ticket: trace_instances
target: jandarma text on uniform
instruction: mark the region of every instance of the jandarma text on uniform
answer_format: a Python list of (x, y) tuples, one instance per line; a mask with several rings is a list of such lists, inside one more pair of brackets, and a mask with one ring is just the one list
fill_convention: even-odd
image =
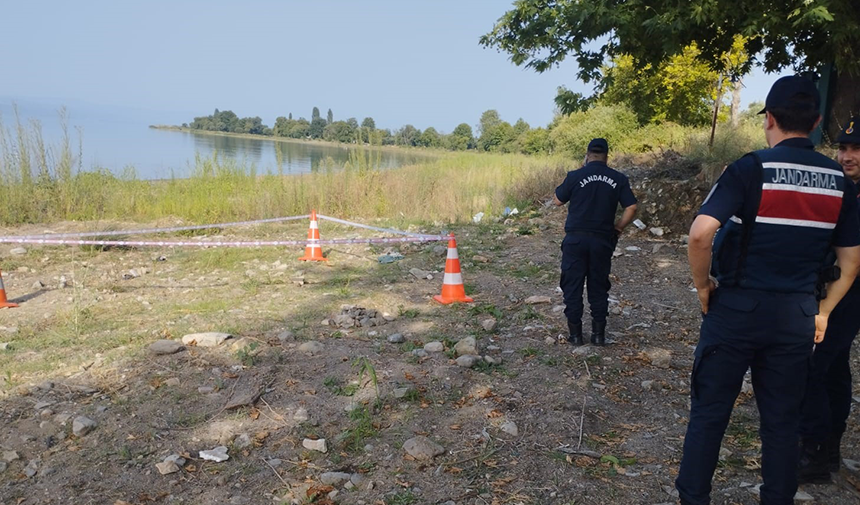
[(602, 175), (592, 175), (587, 177), (580, 181), (581, 187), (585, 187), (588, 183), (593, 182), (603, 182), (610, 185), (613, 188), (615, 188), (617, 184), (612, 178)]

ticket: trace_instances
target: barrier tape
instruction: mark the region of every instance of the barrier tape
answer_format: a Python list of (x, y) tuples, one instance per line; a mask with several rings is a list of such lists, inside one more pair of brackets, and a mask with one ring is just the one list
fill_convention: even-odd
[[(88, 240), (83, 237), (123, 236), (128, 235), (165, 233), (231, 227), (307, 219), (311, 215), (302, 215), (214, 224), (161, 228), (149, 228), (135, 230), (67, 233), (11, 236), (0, 237), (0, 243), (51, 245), (79, 245), (130, 247), (267, 247), (300, 246), (305, 245), (311, 240), (237, 241), (141, 241), (117, 240)], [(408, 232), (394, 229), (377, 227), (356, 223), (318, 214), (317, 218), (345, 225), (385, 233), (401, 235), (395, 238), (376, 237), (366, 238), (313, 240), (314, 245), (359, 244), (448, 241), (450, 237), (443, 235), (433, 235)]]
[(230, 227), (290, 221), (294, 220), (307, 219), (311, 215), (304, 215), (300, 216), (296, 216), (272, 218), (216, 224), (183, 226), (179, 227), (157, 228), (151, 228), (134, 230), (91, 232), (61, 233), (53, 233), (34, 235), (8, 236), (3, 238), (30, 239), (51, 238), (89, 237), (98, 236), (117, 236), (176, 232)]
[[(106, 240), (77, 240), (71, 239), (0, 237), (0, 243), (51, 245), (82, 245), (133, 247), (259, 247), (306, 246), (307, 240), (255, 241), (132, 241)], [(398, 237), (390, 238), (380, 237), (345, 239), (326, 239), (314, 242), (319, 245), (392, 243), (409, 242), (423, 242), (448, 241), (451, 237), (439, 235), (423, 235), (415, 237)]]
[(407, 236), (419, 237), (428, 236), (423, 234), (417, 233), (407, 232), (399, 230), (387, 228), (376, 227), (348, 221), (319, 214), (317, 214), (317, 218), (345, 225), (375, 231), (386, 233), (397, 234)]

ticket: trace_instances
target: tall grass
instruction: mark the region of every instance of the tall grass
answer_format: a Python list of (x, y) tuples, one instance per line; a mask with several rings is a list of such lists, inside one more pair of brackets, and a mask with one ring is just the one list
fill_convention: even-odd
[[(554, 157), (468, 152), (442, 152), (436, 157), (394, 170), (380, 170), (380, 152), (359, 147), (352, 150), (343, 168), (327, 162), (315, 173), (298, 175), (258, 174), (255, 168), (214, 153), (208, 157), (197, 155), (189, 178), (151, 181), (137, 179), (133, 167), (127, 167), (120, 176), (100, 168), (82, 170), (80, 141), (75, 145), (67, 127), (65, 111), (59, 112), (63, 135), (53, 144), (45, 143), (39, 122), (23, 123), (15, 110), (13, 124), (7, 128), (0, 117), (0, 224), (45, 223), (63, 220), (130, 220), (148, 222), (172, 216), (199, 223), (304, 214), (314, 209), (331, 215), (358, 218), (384, 218), (404, 223), (465, 221), (478, 212), (496, 214), (507, 205), (523, 206), (549, 197), (566, 172), (579, 166), (582, 154), (564, 151)], [(713, 148), (708, 147), (707, 131), (671, 125), (648, 126), (634, 130), (614, 149), (636, 153), (673, 150), (715, 174), (724, 164), (753, 149), (763, 147), (763, 136), (758, 125), (744, 123), (739, 129), (720, 127)], [(638, 159), (615, 156), (623, 170)]]
[(190, 178), (149, 181), (136, 179), (133, 169), (126, 169), (121, 177), (99, 168), (86, 171), (73, 168), (79, 164), (80, 152), (75, 153), (64, 121), (62, 139), (52, 146), (44, 143), (39, 123), (23, 124), (16, 115), (13, 126), (7, 129), (0, 120), (0, 222), (6, 225), (64, 220), (106, 220), (113, 219), (151, 221), (166, 217), (178, 217), (197, 223), (303, 214), (314, 208), (329, 215), (368, 218), (379, 217), (414, 222), (467, 220), (477, 212), (495, 213), (507, 205), (516, 205), (537, 197), (534, 188), (540, 187), (547, 198), (566, 170), (574, 168), (574, 162), (556, 158), (503, 154), (443, 153), (437, 158), (395, 170), (378, 170), (377, 153), (359, 148), (354, 151), (343, 168), (327, 167), (317, 173), (297, 175), (257, 174), (254, 168), (215, 154), (208, 157), (197, 155)]

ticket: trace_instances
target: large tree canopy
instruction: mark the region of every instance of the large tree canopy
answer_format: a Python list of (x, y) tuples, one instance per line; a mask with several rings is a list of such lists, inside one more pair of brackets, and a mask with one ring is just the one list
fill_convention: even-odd
[(574, 57), (579, 66), (578, 77), (586, 82), (601, 78), (601, 68), (608, 60), (627, 54), (641, 66), (651, 65), (655, 67), (695, 43), (701, 53), (700, 57), (716, 70), (724, 71), (726, 66), (722, 56), (730, 51), (737, 35), (744, 37), (746, 53), (752, 57), (732, 72), (745, 75), (755, 63), (762, 65), (766, 71), (777, 71), (790, 66), (798, 70), (815, 70), (833, 61), (841, 72), (860, 74), (860, 13), (856, 0), (762, 0), (758, 1), (712, 0), (517, 0), (514, 5), (480, 41), (484, 46), (497, 48), (510, 54), (514, 63), (542, 72), (560, 63), (568, 56)]

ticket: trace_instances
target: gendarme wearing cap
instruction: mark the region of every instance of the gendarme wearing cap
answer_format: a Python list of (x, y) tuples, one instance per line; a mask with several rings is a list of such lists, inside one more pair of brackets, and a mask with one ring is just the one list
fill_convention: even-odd
[(838, 144), (851, 144), (860, 145), (860, 116), (856, 116), (850, 118), (844, 130), (840, 134), (837, 139)]

